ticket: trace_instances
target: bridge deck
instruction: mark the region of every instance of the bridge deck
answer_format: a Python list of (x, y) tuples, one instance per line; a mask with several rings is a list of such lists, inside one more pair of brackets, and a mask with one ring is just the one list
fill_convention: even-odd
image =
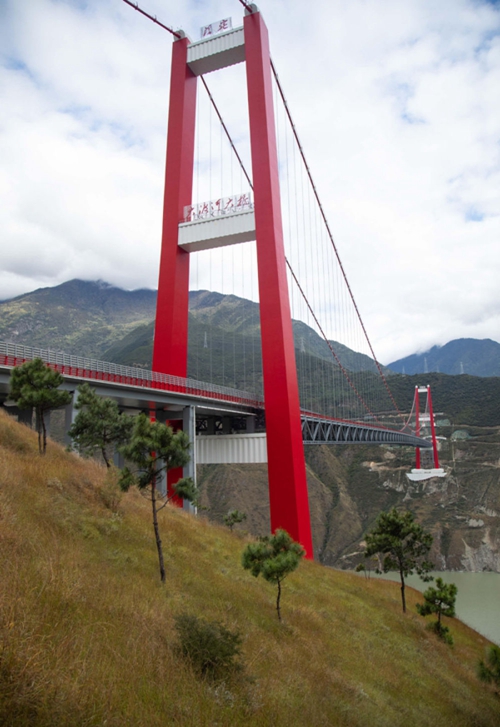
[(193, 396), (197, 398), (223, 402), (259, 409), (264, 409), (264, 403), (250, 393), (193, 379), (174, 376), (134, 367), (130, 367), (103, 361), (73, 356), (48, 350), (0, 342), (0, 366), (10, 368), (39, 357), (64, 376), (90, 381), (100, 381), (128, 386), (133, 386)]
[[(48, 363), (74, 385), (85, 381), (106, 387), (105, 394), (126, 402), (132, 399), (137, 401), (139, 406), (146, 406), (148, 401), (154, 405), (164, 403), (163, 394), (168, 394), (179, 403), (193, 404), (195, 400), (199, 407), (216, 409), (223, 408), (231, 412), (244, 414), (265, 409), (264, 402), (248, 392), (205, 382), (107, 362), (9, 343), (0, 342), (0, 371), (7, 375), (13, 367), (38, 357)], [(359, 422), (345, 421), (327, 417), (311, 412), (301, 411), (303, 444), (378, 444), (382, 443), (427, 448), (431, 446), (429, 442), (416, 436), (412, 433)], [(6, 397), (8, 390), (7, 377), (1, 377), (5, 380), (0, 383), (0, 390)]]

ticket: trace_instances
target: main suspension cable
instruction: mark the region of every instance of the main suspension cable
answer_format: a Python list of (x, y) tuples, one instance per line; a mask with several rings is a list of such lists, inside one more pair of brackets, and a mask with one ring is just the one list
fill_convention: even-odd
[(322, 328), (322, 327), (307, 298), (288, 260), (285, 257), (286, 263), (295, 282), (313, 318), (343, 374), (359, 400), (370, 415), (378, 421), (378, 419), (375, 414), (371, 411), (361, 395), (352, 381), (346, 369), (345, 369)]
[(200, 78), (205, 88), (214, 109), (218, 117), (224, 131), (233, 151), (234, 152), (242, 170), (249, 184), (251, 189), (253, 190), (253, 185), (251, 180), (248, 174), (241, 158), (236, 148), (225, 123), (212, 95), (205, 80), (203, 75), (200, 75)]
[[(376, 357), (350, 286), (322, 205), (294, 123), (274, 64), (271, 58), (270, 64), (288, 119), (316, 200), (340, 269), (357, 316), (374, 361), (392, 402), (397, 412), (404, 422), (404, 419), (389, 387), (380, 365)], [(373, 414), (357, 390), (340, 361), (318, 320), (287, 258), (285, 258), (286, 263), (297, 286), (326, 343), (348, 382), (368, 412)], [(226, 125), (204, 78), (201, 74), (200, 77), (215, 111), (243, 172), (252, 190), (253, 184), (248, 173), (230, 135)], [(154, 16), (141, 9), (138, 4), (127, 0), (122, 0), (128, 5), (155, 23), (178, 39), (184, 38), (183, 34), (174, 30), (161, 22)], [(251, 6), (244, 0), (238, 0), (247, 10), (252, 11)]]
[(180, 39), (184, 36), (180, 33), (175, 31), (170, 27), (165, 25), (158, 20), (156, 16), (153, 16), (148, 13), (140, 8), (138, 4), (130, 1), (131, 0), (123, 0), (125, 3), (161, 27), (169, 32), (174, 36), (179, 39)]
[(349, 283), (325, 213), (322, 205), (301, 143), (286, 100), (274, 63), (271, 58), (271, 68), (295, 139), (301, 156), (315, 197), (329, 237), (332, 246), (350, 297), (374, 361), (394, 406), (400, 417), (404, 421), (402, 413), (401, 413), (387, 382), (380, 365), (376, 357), (370, 340)]

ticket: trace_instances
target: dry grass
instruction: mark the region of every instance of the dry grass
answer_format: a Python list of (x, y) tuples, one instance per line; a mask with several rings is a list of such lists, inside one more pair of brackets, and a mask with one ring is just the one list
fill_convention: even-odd
[[(2, 572), (0, 583), (0, 723), (14, 727), (28, 725), (38, 727), (102, 725), (109, 727), (190, 725), (355, 726), (497, 726), (500, 722), (500, 700), (475, 677), (475, 665), (489, 642), (458, 621), (450, 623), (456, 646), (452, 650), (425, 629), (425, 621), (414, 612), (418, 593), (409, 591), (409, 614), (402, 616), (398, 586), (386, 581), (368, 580), (306, 562), (285, 583), (283, 601), (284, 624), (279, 624), (274, 611), (274, 588), (246, 573), (239, 564), (244, 537), (167, 507), (160, 515), (167, 569), (167, 586), (160, 585), (149, 507), (139, 495), (131, 491), (118, 504), (103, 467), (68, 454), (52, 443), (43, 459), (38, 455), (35, 435), (0, 412), (0, 553)], [(198, 679), (175, 649), (174, 615), (183, 611), (219, 621), (242, 632), (245, 674), (218, 685)]]

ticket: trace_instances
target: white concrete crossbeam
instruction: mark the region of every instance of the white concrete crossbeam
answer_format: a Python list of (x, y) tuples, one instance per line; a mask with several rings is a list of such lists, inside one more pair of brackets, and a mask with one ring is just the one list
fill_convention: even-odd
[(255, 434), (213, 435), (201, 435), (196, 437), (196, 460), (198, 464), (215, 464), (224, 463), (228, 464), (235, 463), (239, 464), (246, 463), (267, 463), (267, 442), (265, 432)]
[(194, 252), (256, 240), (254, 209), (196, 220), (179, 224), (179, 232), (178, 245), (188, 252)]
[(188, 46), (187, 63), (192, 72), (196, 75), (201, 75), (233, 65), (237, 64), (245, 60), (245, 55), (244, 34), (243, 27), (239, 27), (192, 43)]

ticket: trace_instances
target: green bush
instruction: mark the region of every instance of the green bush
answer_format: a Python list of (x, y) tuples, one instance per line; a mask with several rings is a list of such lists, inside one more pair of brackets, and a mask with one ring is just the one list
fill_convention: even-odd
[(442, 641), (453, 647), (454, 641), (449, 628), (437, 622), (432, 622), (427, 625), (427, 629), (435, 633)]
[(496, 645), (492, 645), (489, 649), (487, 654), (486, 661), (481, 660), (478, 665), (478, 675), (481, 680), (487, 683), (493, 683), (500, 687), (500, 647)]
[(180, 614), (175, 619), (175, 627), (179, 637), (179, 644), (181, 652), (201, 675), (213, 679), (219, 679), (242, 670), (242, 664), (234, 659), (241, 654), (242, 637), (239, 632), (229, 630), (221, 623), (217, 621), (207, 621), (194, 615)]

